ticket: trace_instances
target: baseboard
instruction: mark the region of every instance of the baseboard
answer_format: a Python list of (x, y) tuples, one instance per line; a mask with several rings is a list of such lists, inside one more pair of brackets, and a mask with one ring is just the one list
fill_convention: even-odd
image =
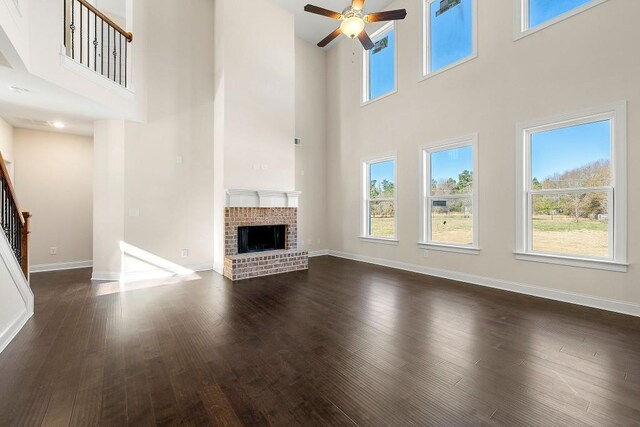
[(34, 314), (25, 310), (0, 334), (0, 352), (1, 354), (4, 350), (15, 337), (26, 323), (32, 316)]
[[(166, 277), (171, 277), (178, 276), (178, 274), (172, 274), (166, 270), (158, 268), (159, 269), (153, 269), (135, 272), (124, 273), (124, 275), (120, 272), (93, 272), (91, 280), (96, 281), (121, 281), (128, 282), (157, 279), (160, 273), (168, 273)], [(201, 264), (186, 265), (181, 267), (183, 267), (194, 272), (202, 272), (214, 270), (213, 263), (203, 263)]]
[(312, 251), (308, 252), (308, 257), (313, 258), (311, 257), (325, 256), (329, 255), (329, 252), (331, 252), (327, 249), (322, 250)]
[(626, 302), (540, 287), (532, 285), (513, 282), (446, 270), (417, 265), (396, 261), (376, 258), (362, 255), (330, 250), (328, 255), (336, 257), (378, 265), (461, 282), (514, 292), (583, 306), (640, 317), (640, 305)]
[(71, 270), (75, 269), (90, 268), (93, 266), (93, 261), (78, 261), (74, 262), (60, 263), (34, 265), (30, 266), (30, 273), (48, 272), (55, 271)]

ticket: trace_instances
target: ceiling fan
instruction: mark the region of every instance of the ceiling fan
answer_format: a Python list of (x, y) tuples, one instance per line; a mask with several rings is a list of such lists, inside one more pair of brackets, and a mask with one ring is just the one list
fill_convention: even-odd
[(318, 47), (325, 47), (342, 33), (351, 38), (357, 37), (367, 51), (373, 48), (374, 44), (364, 28), (367, 23), (396, 20), (401, 20), (405, 18), (407, 14), (406, 9), (402, 9), (372, 13), (364, 15), (363, 10), (365, 0), (352, 0), (352, 4), (341, 13), (336, 12), (309, 4), (304, 7), (305, 11), (342, 21), (340, 27), (326, 37), (318, 43)]

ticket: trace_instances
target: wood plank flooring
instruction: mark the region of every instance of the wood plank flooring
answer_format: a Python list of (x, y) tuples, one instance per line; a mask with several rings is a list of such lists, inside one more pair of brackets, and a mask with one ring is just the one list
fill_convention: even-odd
[(35, 315), (0, 357), (0, 426), (85, 425), (214, 425), (439, 425), (443, 426), (488, 425), (585, 426), (640, 425), (640, 319), (330, 257), (312, 258), (309, 271), (233, 283), (211, 272), (184, 281), (166, 280), (133, 285), (91, 284), (89, 270), (35, 274), (31, 280), (36, 297)]

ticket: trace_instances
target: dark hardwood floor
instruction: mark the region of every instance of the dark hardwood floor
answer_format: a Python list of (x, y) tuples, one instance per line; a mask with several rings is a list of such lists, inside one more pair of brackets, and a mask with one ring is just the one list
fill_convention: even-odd
[(640, 319), (324, 256), (311, 260), (310, 271), (233, 283), (210, 272), (188, 281), (151, 282), (137, 285), (91, 284), (89, 270), (37, 274), (31, 279), (36, 298), (35, 315), (0, 357), (0, 424), (13, 426), (62, 425), (356, 425), (534, 425), (539, 426), (640, 425)]

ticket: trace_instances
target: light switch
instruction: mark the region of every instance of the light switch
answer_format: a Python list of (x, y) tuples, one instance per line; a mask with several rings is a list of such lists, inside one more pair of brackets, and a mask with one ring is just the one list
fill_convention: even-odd
[(140, 216), (140, 212), (139, 208), (129, 208), (129, 217), (138, 217)]

